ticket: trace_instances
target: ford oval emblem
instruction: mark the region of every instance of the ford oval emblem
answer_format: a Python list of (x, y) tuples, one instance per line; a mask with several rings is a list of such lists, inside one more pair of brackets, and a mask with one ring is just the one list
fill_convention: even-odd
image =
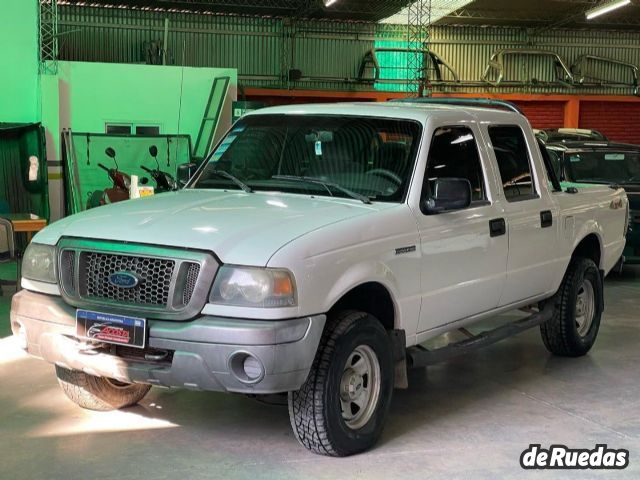
[(112, 285), (117, 287), (129, 289), (129, 288), (133, 288), (139, 284), (141, 280), (138, 276), (133, 273), (128, 272), (124, 271), (120, 271), (112, 274), (108, 276), (108, 282)]

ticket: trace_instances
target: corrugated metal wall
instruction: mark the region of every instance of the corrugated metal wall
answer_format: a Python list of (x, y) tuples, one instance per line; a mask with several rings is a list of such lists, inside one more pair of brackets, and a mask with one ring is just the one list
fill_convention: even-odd
[[(449, 62), (458, 73), (462, 81), (476, 81), (480, 79), (492, 54), (498, 50), (508, 48), (533, 48), (552, 51), (560, 55), (569, 68), (579, 58), (584, 55), (592, 55), (606, 57), (640, 66), (640, 34), (631, 32), (572, 30), (550, 30), (533, 35), (524, 29), (476, 27), (436, 27), (431, 30), (431, 49)], [(505, 79), (527, 80), (533, 78), (543, 82), (551, 80), (555, 77), (554, 66), (550, 58), (524, 57), (514, 57), (505, 66)], [(584, 88), (531, 87), (501, 88), (497, 91), (534, 93), (542, 92), (577, 93), (607, 93), (614, 94), (629, 93), (633, 89), (626, 87)], [(600, 78), (631, 80), (630, 70), (609, 64), (591, 63), (590, 67), (594, 75)]]
[[(169, 19), (168, 51), (171, 64), (192, 66), (233, 67), (238, 69), (241, 84), (247, 86), (328, 89), (370, 89), (372, 85), (361, 85), (356, 82), (360, 61), (376, 40), (403, 41), (406, 28), (400, 26), (318, 21), (291, 22), (284, 19), (186, 14), (182, 13), (66, 6), (60, 6), (61, 58), (65, 60), (140, 63), (144, 62), (143, 44), (157, 39), (161, 44), (164, 33), (165, 19)], [(443, 87), (445, 91), (484, 91), (538, 93), (596, 93), (629, 94), (632, 89), (608, 87), (591, 89), (536, 86), (491, 88), (479, 83), (490, 56), (498, 49), (531, 46), (559, 53), (570, 66), (581, 55), (589, 54), (608, 57), (640, 65), (640, 33), (629, 32), (550, 30), (534, 36), (525, 29), (472, 27), (433, 27), (431, 31), (432, 49), (455, 69), (465, 85), (461, 87)], [(506, 67), (506, 77), (520, 80), (535, 79), (542, 82), (554, 79), (554, 66), (548, 59), (517, 57)], [(596, 76), (613, 78), (628, 73), (618, 67), (596, 65)], [(288, 69), (300, 69), (303, 79), (295, 82), (287, 81)]]

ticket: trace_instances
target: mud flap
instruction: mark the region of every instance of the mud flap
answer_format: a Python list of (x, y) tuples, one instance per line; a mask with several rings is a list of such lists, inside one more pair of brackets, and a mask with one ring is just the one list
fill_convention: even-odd
[(404, 330), (390, 330), (388, 333), (394, 357), (395, 372), (394, 379), (394, 388), (401, 389), (407, 389), (408, 387), (407, 365), (406, 358), (406, 336)]

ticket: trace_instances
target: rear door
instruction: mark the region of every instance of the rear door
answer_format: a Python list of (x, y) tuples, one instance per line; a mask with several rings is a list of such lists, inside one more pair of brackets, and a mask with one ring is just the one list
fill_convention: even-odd
[(501, 207), (494, 202), (487, 180), (491, 174), (485, 168), (488, 164), (485, 150), (478, 148), (479, 131), (474, 123), (462, 125), (441, 124), (433, 129), (426, 167), (423, 177), (420, 206), (429, 197), (434, 181), (439, 178), (467, 178), (472, 185), (472, 204), (466, 209), (435, 214), (427, 214), (422, 207), (416, 214), (421, 240), (421, 260), (422, 304), (419, 327), (422, 332), (496, 308), (504, 285), (507, 259), (508, 243)]
[(522, 125), (490, 125), (486, 127), (492, 153), (498, 166), (499, 180), (502, 186), (503, 200), (509, 241), (506, 283), (498, 306), (505, 306), (539, 296), (549, 291), (556, 273), (556, 259), (559, 254), (558, 250), (559, 212), (549, 195), (549, 186), (541, 183), (546, 181), (539, 155), (533, 148), (538, 148), (533, 142), (533, 136), (528, 140)]

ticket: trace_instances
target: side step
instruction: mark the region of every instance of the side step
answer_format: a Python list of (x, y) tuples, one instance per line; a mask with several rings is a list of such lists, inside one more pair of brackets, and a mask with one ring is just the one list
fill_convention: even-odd
[(427, 349), (419, 345), (408, 348), (406, 352), (407, 366), (410, 368), (418, 368), (442, 362), (449, 359), (492, 344), (520, 333), (531, 328), (539, 325), (551, 319), (553, 315), (554, 308), (554, 304), (553, 300), (548, 300), (541, 311), (534, 313), (530, 316), (494, 329), (482, 332), (465, 340), (432, 350)]

